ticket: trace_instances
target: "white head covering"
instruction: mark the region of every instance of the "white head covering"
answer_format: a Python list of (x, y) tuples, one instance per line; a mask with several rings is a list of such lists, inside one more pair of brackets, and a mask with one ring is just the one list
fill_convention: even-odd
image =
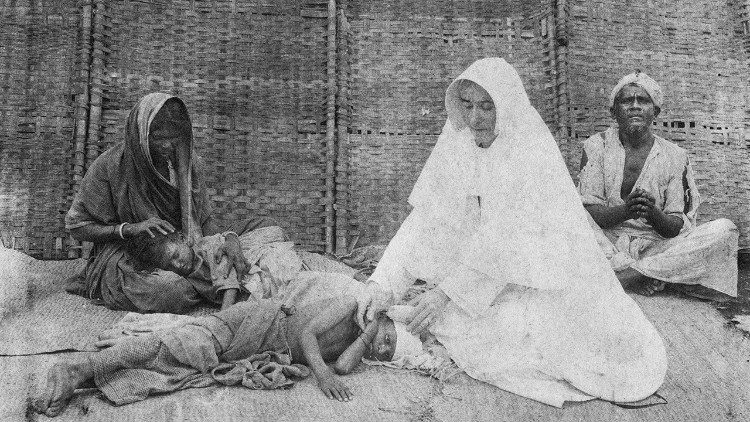
[(402, 357), (409, 356), (418, 356), (424, 353), (421, 340), (419, 338), (408, 331), (405, 322), (410, 319), (415, 307), (408, 305), (393, 305), (386, 312), (387, 316), (393, 320), (397, 335), (396, 342), (396, 347), (391, 361), (395, 361)]
[(424, 353), (421, 340), (417, 337), (408, 331), (406, 325), (403, 323), (394, 321), (395, 330), (397, 334), (395, 351), (391, 360), (395, 361), (403, 357), (414, 356), (418, 356)]
[(609, 97), (609, 102), (610, 106), (614, 106), (615, 99), (617, 95), (623, 87), (633, 84), (642, 87), (649, 95), (655, 106), (661, 108), (663, 103), (663, 93), (661, 88), (657, 82), (646, 74), (640, 71), (636, 71), (623, 77), (612, 90)]
[[(445, 101), (448, 119), (433, 151), (426, 163), (409, 198), (409, 203), (436, 226), (465, 227), (468, 195), (481, 196), (481, 222), (460, 251), (459, 260), (464, 264), (499, 281), (545, 289), (558, 289), (619, 284), (597, 243), (588, 223), (585, 210), (555, 141), (544, 122), (530, 103), (519, 75), (504, 59), (486, 58), (477, 61), (462, 73), (447, 89)], [(476, 146), (471, 133), (460, 114), (457, 82), (461, 79), (471, 80), (487, 91), (495, 104), (497, 137), (491, 146), (483, 150)]]

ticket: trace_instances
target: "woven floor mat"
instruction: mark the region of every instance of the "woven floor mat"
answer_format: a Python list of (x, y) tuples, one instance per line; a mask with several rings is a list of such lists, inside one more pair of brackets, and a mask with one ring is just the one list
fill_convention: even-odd
[(56, 352), (65, 350), (82, 351), (97, 350), (94, 344), (100, 332), (110, 327), (125, 314), (92, 304), (89, 300), (63, 291), (65, 280), (82, 270), (86, 264), (84, 260), (47, 261), (37, 260), (19, 252), (0, 248), (0, 262), (3, 271), (0, 275), (0, 340), (0, 356), (14, 356)]
[(0, 355), (12, 356), (47, 353), (66, 350), (71, 351), (96, 351), (94, 344), (100, 332), (110, 327), (126, 313), (121, 311), (113, 311), (101, 306), (94, 305), (88, 299), (63, 292), (56, 292), (50, 295), (35, 301), (29, 309), (5, 317), (0, 324), (0, 338), (11, 340), (0, 342)]

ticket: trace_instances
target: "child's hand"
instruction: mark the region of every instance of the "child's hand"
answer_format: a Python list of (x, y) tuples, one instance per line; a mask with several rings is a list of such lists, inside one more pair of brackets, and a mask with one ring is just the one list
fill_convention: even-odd
[(329, 373), (318, 378), (318, 383), (319, 387), (329, 399), (336, 399), (339, 401), (350, 401), (353, 395), (345, 384), (338, 380), (338, 379), (334, 374), (329, 372)]

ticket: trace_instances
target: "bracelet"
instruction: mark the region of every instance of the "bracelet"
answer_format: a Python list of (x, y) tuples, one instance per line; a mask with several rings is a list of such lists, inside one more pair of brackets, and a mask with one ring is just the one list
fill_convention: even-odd
[(371, 343), (372, 342), (368, 342), (363, 339), (363, 335), (362, 337), (361, 335), (357, 338), (362, 341), (363, 345), (367, 346), (367, 345)]
[(117, 231), (119, 235), (119, 237), (123, 240), (125, 240), (125, 238), (123, 234), (123, 227), (130, 223), (124, 222), (119, 225)]
[(370, 341), (365, 340), (365, 337), (370, 337), (364, 331), (358, 338), (362, 340), (365, 344), (369, 344), (373, 341), (375, 336), (371, 336), (373, 337), (368, 340)]

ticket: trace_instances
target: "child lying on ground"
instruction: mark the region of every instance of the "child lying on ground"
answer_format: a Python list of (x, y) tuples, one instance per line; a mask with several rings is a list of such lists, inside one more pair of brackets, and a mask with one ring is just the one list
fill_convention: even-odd
[[(362, 333), (354, 321), (357, 303), (353, 295), (342, 296), (309, 302), (295, 311), (272, 300), (245, 301), (181, 327), (167, 331), (159, 331), (143, 336), (125, 338), (113, 347), (68, 363), (57, 363), (48, 371), (46, 390), (34, 401), (34, 409), (49, 416), (55, 416), (62, 412), (76, 389), (91, 381), (110, 400), (118, 405), (145, 399), (149, 394), (169, 392), (192, 387), (203, 387), (216, 383), (216, 368), (223, 362), (235, 362), (265, 352), (284, 354), (290, 357), (290, 362), (307, 365), (312, 369), (320, 388), (328, 398), (344, 401), (352, 400), (352, 392), (333, 374), (348, 374), (365, 357), (372, 360), (390, 361), (393, 357), (398, 339), (394, 322), (383, 314), (370, 322)], [(325, 362), (334, 362), (333, 369), (329, 368)]]

